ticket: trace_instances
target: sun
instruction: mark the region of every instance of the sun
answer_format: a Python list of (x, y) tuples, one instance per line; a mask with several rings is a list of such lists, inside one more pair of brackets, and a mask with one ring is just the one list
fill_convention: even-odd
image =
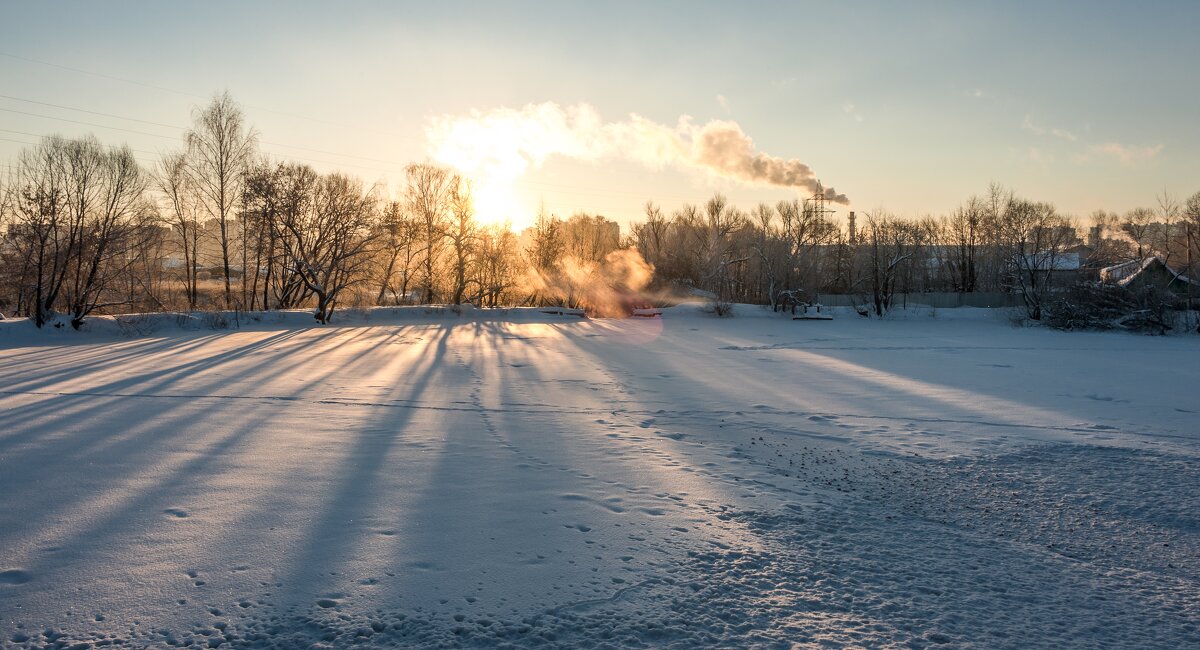
[(472, 195), (475, 208), (477, 221), (484, 225), (508, 224), (511, 229), (518, 232), (532, 223), (532, 219), (527, 208), (519, 198), (514, 179), (498, 178), (484, 174), (466, 174), (471, 181)]
[(523, 130), (505, 122), (484, 122), (468, 120), (456, 120), (439, 123), (427, 132), (431, 146), (431, 154), (436, 161), (453, 168), (471, 182), (477, 219), (484, 224), (498, 224), (509, 223), (512, 229), (518, 231), (532, 223), (533, 215), (528, 204), (520, 199), (517, 185), (518, 181), (539, 158), (528, 154), (523, 144)]

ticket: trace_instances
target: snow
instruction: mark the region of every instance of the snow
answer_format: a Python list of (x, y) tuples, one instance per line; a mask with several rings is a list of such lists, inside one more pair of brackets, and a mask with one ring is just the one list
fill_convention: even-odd
[(1161, 267), (1176, 281), (1200, 287), (1200, 283), (1173, 269), (1166, 263), (1165, 259), (1159, 256), (1151, 256), (1140, 259), (1136, 259), (1100, 269), (1099, 276), (1102, 282), (1116, 284), (1123, 287), (1128, 287), (1142, 274), (1157, 265)]
[(834, 309), (836, 321), (803, 321), (738, 304), (735, 318), (720, 319), (687, 304), (653, 319), (591, 320), (527, 310), (398, 309), (340, 313), (334, 326), (316, 327), (304, 313), (236, 315), (242, 329), (210, 329), (211, 320), (164, 316), (39, 332), (19, 318), (0, 324), (0, 646), (387, 647), (788, 647), (796, 645), (891, 647), (1195, 647), (1200, 644), (1200, 510), (1199, 358), (1196, 338), (1062, 332), (1012, 326), (1004, 312), (980, 309), (924, 310), (881, 321)]

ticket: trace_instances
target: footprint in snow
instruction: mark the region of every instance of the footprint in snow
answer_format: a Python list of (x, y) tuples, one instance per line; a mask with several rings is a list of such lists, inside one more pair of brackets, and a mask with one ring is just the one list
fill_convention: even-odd
[(0, 585), (16, 585), (25, 584), (33, 578), (29, 572), (19, 569), (7, 569), (0, 572)]
[(164, 515), (165, 514), (171, 515), (177, 518), (186, 518), (190, 515), (188, 512), (180, 508), (168, 508), (163, 511)]

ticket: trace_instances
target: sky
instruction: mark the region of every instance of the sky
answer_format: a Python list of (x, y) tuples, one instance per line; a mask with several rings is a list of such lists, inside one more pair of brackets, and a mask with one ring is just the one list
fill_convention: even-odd
[(179, 149), (195, 109), (218, 92), (229, 91), (257, 130), (263, 154), (355, 175), (393, 195), (402, 189), (405, 164), (427, 162), (456, 165), (475, 183), (481, 218), (525, 225), (540, 208), (563, 217), (582, 211), (626, 222), (639, 219), (648, 199), (670, 211), (721, 192), (741, 208), (811, 195), (814, 180), (846, 196), (834, 216), (881, 210), (912, 217), (945, 214), (993, 182), (1082, 218), (1094, 211), (1153, 207), (1163, 192), (1182, 198), (1200, 191), (1200, 96), (1195, 67), (1200, 60), (1200, 2), (569, 2), (189, 2), (1, 2), (0, 6), (0, 165), (12, 165), (18, 151), (50, 132), (71, 136), (93, 133), (105, 144), (129, 144), (148, 167), (163, 153)]

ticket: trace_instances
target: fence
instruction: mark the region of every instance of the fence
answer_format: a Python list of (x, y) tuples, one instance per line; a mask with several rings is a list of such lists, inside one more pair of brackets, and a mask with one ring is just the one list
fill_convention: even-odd
[[(995, 292), (974, 292), (970, 293), (948, 292), (931, 292), (927, 293), (896, 293), (892, 299), (892, 308), (899, 308), (923, 306), (937, 308), (976, 307), (984, 308), (993, 307), (1012, 307), (1022, 305), (1021, 298), (1018, 294)], [(869, 294), (820, 294), (817, 299), (821, 304), (829, 306), (853, 306), (871, 302)]]

